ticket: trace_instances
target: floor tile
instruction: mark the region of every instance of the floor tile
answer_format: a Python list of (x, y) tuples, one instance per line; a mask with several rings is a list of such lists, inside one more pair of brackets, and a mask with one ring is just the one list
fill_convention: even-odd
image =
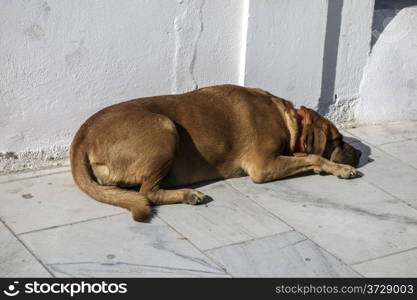
[(408, 139), (417, 139), (417, 122), (412, 121), (408, 122), (393, 123), (380, 125), (359, 126), (355, 128), (350, 128), (344, 129), (362, 140), (364, 140), (373, 145), (379, 145), (387, 143), (402, 141)]
[(234, 245), (208, 251), (207, 253), (228, 270), (228, 272), (237, 277), (358, 277), (358, 274), (353, 271), (339, 260), (322, 249), (312, 242), (296, 232), (288, 232), (270, 237), (258, 239)]
[(417, 249), (415, 249), (392, 255), (389, 256), (359, 264), (353, 266), (353, 268), (362, 274), (367, 277), (417, 277)]
[(187, 204), (162, 206), (158, 208), (158, 215), (164, 220), (185, 236), (199, 248), (205, 250), (251, 239), (258, 237), (266, 236), (292, 229), (254, 202), (230, 187), (224, 182), (217, 182), (198, 189), (211, 197), (215, 200), (205, 205), (191, 206)]
[[(255, 184), (248, 178), (240, 178), (204, 185), (197, 188), (215, 199), (206, 205), (170, 205), (158, 207), (157, 217), (147, 224), (134, 222), (126, 210), (97, 202), (84, 194), (74, 185), (68, 167), (6, 175), (0, 176), (0, 218), (7, 226), (0, 222), (0, 270), (0, 277), (36, 277), (51, 276), (42, 263), (57, 277), (227, 277), (231, 275), (241, 277), (328, 277), (362, 276), (371, 277), (417, 277), (417, 157), (413, 150), (417, 145), (417, 121), (342, 129), (346, 141), (363, 152), (359, 169), (365, 177), (352, 180), (341, 180), (333, 176), (321, 176), (317, 175), (299, 176), (264, 184)], [(22, 244), (10, 230), (19, 234)]]
[(185, 239), (157, 218), (153, 218), (151, 223), (139, 223), (132, 220), (129, 213), (121, 215), (99, 219), (82, 223), (34, 232), (21, 235), (22, 239), (52, 272), (55, 276), (62, 277), (215, 277), (228, 276), (223, 270), (212, 262)]
[(61, 173), (51, 175), (21, 180), (12, 182), (5, 184), (0, 184), (0, 217), (16, 234), (48, 227), (55, 226), (118, 213), (125, 212), (126, 210), (113, 206), (100, 203), (87, 196), (78, 189), (74, 184), (70, 173)]
[(52, 277), (47, 271), (29, 252), (4, 225), (0, 222), (0, 245), (1, 243), (0, 252), (0, 277)]
[[(359, 169), (364, 175), (363, 179), (369, 182), (396, 197), (407, 202), (417, 208), (417, 169), (416, 169), (396, 158), (374, 147), (371, 147), (371, 152), (370, 157), (372, 162), (364, 164), (364, 160), (368, 159), (365, 157), (361, 158), (361, 166)], [(358, 148), (361, 150), (363, 145), (356, 144)]]
[(310, 175), (312, 176), (302, 176), (268, 183), (256, 185), (246, 178), (229, 180), (230, 183), (242, 192), (246, 194), (300, 232), (304, 234), (321, 246), (347, 263), (354, 263), (411, 248), (417, 246), (417, 211), (360, 179), (352, 180), (342, 180), (332, 176)]
[(360, 138), (353, 135), (345, 129), (339, 129), (339, 132), (342, 134), (344, 142), (347, 143), (351, 144), (356, 142), (360, 142), (361, 141)]
[(407, 141), (392, 143), (379, 146), (382, 150), (399, 159), (404, 162), (404, 163), (412, 166), (417, 169), (417, 140), (407, 140)]

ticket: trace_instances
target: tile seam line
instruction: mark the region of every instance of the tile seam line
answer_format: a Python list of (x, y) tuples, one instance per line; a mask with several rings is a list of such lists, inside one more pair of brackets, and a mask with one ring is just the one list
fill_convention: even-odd
[[(319, 244), (307, 235), (279, 217), (279, 216), (270, 211), (265, 207), (260, 204), (249, 196), (243, 193), (234, 187), (226, 181), (226, 185), (227, 184), (233, 189), (247, 198), (252, 201), (261, 208), (267, 212), (278, 220), (282, 222), (292, 229), (283, 233), (293, 231), (297, 232), (316, 245), (327, 252), (338, 260), (353, 272), (363, 277), (365, 277), (363, 275), (355, 270), (345, 261), (325, 247)], [(266, 235), (265, 238), (280, 234), (282, 233), (276, 233), (275, 234), (267, 236)], [(253, 238), (252, 240), (264, 238), (264, 237), (259, 237), (257, 238)], [(241, 241), (243, 242), (234, 243), (237, 244), (242, 243), (248, 241)], [(218, 247), (212, 248), (214, 249), (221, 248), (222, 246)], [(208, 249), (204, 251), (208, 251), (213, 249)]]
[(385, 154), (402, 163), (406, 165), (407, 166), (411, 167), (412, 169), (417, 170), (417, 167), (414, 166), (408, 163), (408, 162), (401, 159), (393, 155), (381, 148), (377, 147), (377, 149)]
[(359, 265), (362, 264), (374, 261), (392, 256), (393, 256), (404, 253), (409, 252), (415, 250), (417, 250), (417, 247), (414, 247), (410, 248), (396, 252), (383, 255), (373, 258), (366, 260), (355, 262), (351, 263), (350, 266), (354, 267)]
[(128, 214), (128, 212), (121, 212), (113, 214), (97, 217), (91, 218), (74, 222), (56, 225), (42, 228), (32, 230), (16, 233), (16, 235), (20, 236), (38, 232), (55, 229), (58, 228), (85, 223), (91, 221), (99, 220), (101, 219), (108, 218), (124, 214)]
[(295, 230), (292, 229), (290, 230), (278, 233), (274, 233), (269, 235), (257, 237), (254, 237), (250, 239), (232, 243), (220, 246), (218, 246), (211, 248), (209, 248), (201, 251), (206, 252), (208, 252), (224, 248), (232, 246), (234, 246), (251, 242), (255, 241), (269, 238), (274, 237), (279, 235), (283, 235), (291, 232), (295, 232), (298, 233), (304, 237), (305, 238), (299, 241), (304, 241), (308, 239), (301, 233)]
[[(257, 205), (277, 219), (285, 224), (291, 228), (293, 229), (285, 232), (287, 232), (294, 231), (300, 234), (306, 238), (306, 240), (309, 240), (320, 248), (322, 249), (334, 257), (338, 260), (349, 269), (353, 272), (363, 277), (365, 277), (363, 275), (355, 270), (345, 261), (338, 256), (333, 253), (328, 249), (315, 242), (315, 241), (306, 234), (300, 231), (293, 226), (289, 223), (280, 218), (279, 216), (270, 211), (259, 203), (246, 194), (244, 194), (229, 183), (226, 180), (226, 184), (227, 184), (233, 189), (244, 196), (252, 201)], [(273, 234), (276, 235), (281, 233), (276, 233), (278, 234)], [(262, 238), (264, 237), (260, 237), (258, 239)]]
[(167, 221), (158, 215), (156, 217), (175, 232), (178, 234), (187, 238), (186, 240), (189, 244), (210, 261), (216, 266), (225, 272), (226, 275), (230, 275), (232, 277), (234, 276), (230, 273), (229, 273), (227, 269), (216, 261), (214, 260), (201, 249), (196, 245), (187, 237), (182, 233), (174, 227)]
[(2, 220), (0, 220), (0, 223), (2, 223), (16, 239), (19, 243), (19, 244), (23, 246), (26, 250), (45, 270), (52, 278), (56, 278), (56, 277), (49, 269), (35, 254), (24, 242), (18, 235), (14, 233), (8, 225)]
[(417, 138), (404, 138), (403, 140), (388, 142), (380, 144), (377, 146), (382, 146), (394, 144), (403, 142), (416, 141), (417, 139)]
[(361, 278), (365, 278), (365, 276), (358, 271), (356, 270), (349, 264), (336, 255), (332, 253), (329, 249), (326, 248), (321, 246), (313, 240), (308, 237), (307, 235), (303, 234), (301, 235), (303, 235), (314, 244), (321, 249), (322, 249), (332, 256), (336, 259), (343, 265), (348, 269), (354, 273), (355, 273), (361, 277)]
[[(59, 171), (46, 174), (30, 176), (22, 178), (13, 179), (4, 181), (0, 181), (0, 185), (3, 184), (11, 183), (15, 182), (20, 181), (31, 179), (38, 178), (55, 175), (58, 174), (69, 173), (72, 171), (70, 170), (61, 170), (63, 171)], [(11, 176), (9, 175), (1, 175), (4, 176)], [(23, 175), (25, 173), (19, 173)], [(54, 169), (49, 169), (52, 170)], [(40, 171), (42, 170), (37, 170)]]
[[(345, 142), (352, 145), (356, 143), (366, 142), (370, 145), (374, 147), (377, 147), (387, 145), (404, 142), (415, 140), (417, 140), (417, 139), (404, 139), (388, 142), (376, 145), (377, 144), (372, 144), (369, 142), (358, 136), (353, 136), (353, 133), (352, 136), (358, 139), (358, 140), (350, 142)], [(349, 132), (348, 132), (348, 133), (352, 134)]]
[(333, 256), (351, 270), (361, 276), (364, 277), (363, 275), (352, 268), (349, 263), (348, 263), (337, 255), (335, 254), (326, 247), (325, 247), (318, 243), (307, 234), (302, 231), (299, 230), (295, 227), (291, 225), (287, 222), (283, 220), (277, 215), (266, 208), (264, 207), (256, 201), (249, 196), (244, 194), (238, 190), (237, 191), (240, 193), (251, 200), (274, 216), (279, 220), (280, 220), (286, 224), (296, 232), (300, 233), (302, 235), (319, 247), (324, 250), (326, 251)]
[(417, 167), (414, 166), (409, 164), (409, 163), (393, 155), (381, 148), (380, 147), (381, 145), (377, 146), (373, 146), (376, 148), (380, 151), (387, 155), (388, 156), (389, 156), (395, 160), (404, 164), (407, 166), (411, 167), (412, 169), (417, 170)]
[[(309, 241), (317, 247), (323, 251), (327, 252), (330, 256), (332, 256), (351, 272), (356, 274), (363, 278), (365, 276), (353, 268), (352, 267), (352, 266), (348, 264), (337, 256), (332, 253), (327, 249), (321, 246), (311, 239), (306, 235), (298, 231), (294, 230), (290, 230), (285, 232), (273, 234), (274, 235), (269, 235), (264, 237), (256, 238), (246, 241), (244, 241), (227, 245), (217, 247), (205, 250), (204, 252), (208, 252), (214, 251), (232, 246), (243, 244), (250, 242), (264, 239), (286, 234), (290, 232), (295, 232), (301, 235), (302, 239), (292, 244), (297, 244), (302, 242)], [(212, 256), (208, 253), (206, 254), (210, 256)]]
[(350, 127), (348, 124), (349, 123), (343, 124), (338, 124), (341, 125), (348, 125), (342, 129), (351, 129), (364, 128), (368, 128), (384, 126), (397, 126), (402, 125), (413, 124), (417, 125), (417, 120), (399, 120), (397, 121), (375, 122), (366, 123), (352, 123)]
[[(360, 178), (359, 179), (364, 181), (388, 195), (394, 199), (398, 201), (415, 210), (417, 210), (417, 208), (405, 200), (402, 199), (394, 195), (379, 185), (370, 181), (366, 179), (366, 175)], [(417, 170), (414, 166), (410, 165), (402, 160), (396, 157), (380, 148), (378, 147), (382, 145), (376, 145), (369, 143), (369, 144), (385, 154), (391, 158), (404, 164), (407, 166)], [(360, 137), (350, 132), (349, 133), (360, 139)], [(397, 143), (402, 142), (408, 140), (404, 140), (402, 141), (394, 142), (392, 143)], [(362, 141), (367, 142), (363, 138), (360, 142)], [(413, 140), (415, 139), (411, 139), (409, 140)], [(384, 145), (386, 144), (381, 144)]]
[[(400, 159), (381, 148), (379, 147), (384, 145), (398, 143), (411, 140), (417, 140), (417, 139), (407, 139), (390, 143), (386, 143), (378, 145), (371, 143), (361, 138), (355, 134), (349, 131), (348, 132), (354, 136), (354, 137), (359, 139), (359, 141), (354, 143), (363, 142), (365, 142), (374, 147), (388, 156), (393, 159), (404, 164), (409, 167), (410, 167), (415, 170), (417, 170), (417, 169), (415, 166), (411, 165), (404, 161)], [(372, 151), (371, 154), (372, 156)]]
[[(318, 243), (307, 234), (299, 230), (295, 227), (291, 226), (295, 231), (300, 233), (319, 247), (323, 249), (336, 258), (341, 262), (348, 267), (354, 272), (363, 277), (365, 277), (364, 275), (354, 269), (353, 270), (353, 265), (359, 264), (355, 262), (353, 263), (349, 263), (342, 259), (337, 255), (336, 255), (328, 249), (322, 245)], [(380, 190), (384, 193), (396, 200), (404, 204), (412, 209), (417, 210), (417, 209), (412, 206), (407, 202), (397, 197), (386, 191), (382, 188), (381, 187), (370, 182), (363, 178), (358, 179), (364, 181), (368, 184)], [(415, 248), (417, 249), (417, 247), (415, 247), (408, 249), (399, 251), (394, 253), (390, 253), (379, 257), (371, 258), (358, 263), (360, 263), (370, 261), (387, 256), (388, 256), (400, 253), (411, 250)], [(251, 200), (257, 203), (257, 201), (256, 201), (251, 198)], [(284, 221), (282, 222), (284, 222), (289, 225), (290, 224)], [(246, 196), (249, 197), (251, 196)]]
[(245, 194), (239, 190), (231, 184), (226, 180), (225, 179), (225, 184), (232, 188), (235, 191), (249, 200), (260, 208), (264, 211), (270, 216), (279, 221), (283, 223), (293, 230), (296, 231), (294, 227), (269, 210), (260, 204), (249, 196)]
[[(277, 232), (270, 234), (257, 237), (251, 237), (250, 239), (246, 239), (241, 241), (225, 245), (206, 249), (202, 249), (197, 246), (193, 243), (192, 244), (198, 249), (203, 252), (223, 247), (228, 246), (234, 245), (250, 241), (258, 239), (270, 237), (279, 234), (281, 234), (289, 232), (296, 231), (294, 228), (287, 223), (282, 220), (277, 216), (268, 210), (264, 207), (260, 205), (255, 201), (251, 198), (245, 194), (244, 194), (231, 185), (225, 180), (224, 183), (234, 190), (235, 191), (249, 200), (254, 204), (256, 205), (264, 211), (271, 217), (276, 220), (280, 221), (289, 227), (289, 230), (286, 230), (282, 232)], [(174, 227), (167, 221), (160, 216), (156, 216), (178, 233), (184, 236), (184, 234), (182, 233)], [(297, 231), (297, 232), (301, 234), (301, 233)]]
[[(322, 249), (326, 251), (333, 256), (342, 263), (355, 273), (356, 273), (362, 277), (366, 277), (363, 274), (353, 268), (353, 265), (357, 264), (356, 262), (352, 263), (347, 262), (331, 251), (326, 247), (317, 242), (306, 233), (297, 229), (296, 227), (290, 226), (293, 227), (295, 231), (301, 234)], [(367, 181), (362, 178), (360, 178), (370, 185), (375, 187), (379, 189), (383, 192), (387, 194), (395, 199), (401, 201), (399, 202), (406, 204), (407, 206), (411, 206), (409, 204), (398, 198), (394, 196), (382, 189), (378, 186), (375, 186), (371, 183)], [(365, 261), (369, 261), (379, 258), (377, 257), (375, 258), (371, 258), (367, 260), (363, 260)], [(396, 253), (386, 254), (386, 256), (387, 256), (402, 252), (402, 251)], [(414, 248), (410, 249), (404, 250), (403, 251), (408, 251), (412, 249)], [(284, 221), (287, 225), (288, 223)], [(252, 200), (255, 202), (257, 201)]]
[(204, 250), (205, 251), (202, 250), (203, 253), (213, 261), (226, 270), (228, 274), (230, 274), (233, 278), (237, 278), (241, 277), (239, 275), (235, 275), (230, 271), (212, 255), (210, 255), (210, 251), (216, 251), (216, 250), (225, 248), (237, 245), (243, 244), (254, 241), (272, 237), (284, 234), (291, 232), (296, 232), (300, 234), (300, 235), (304, 237), (305, 238), (297, 242), (297, 243), (302, 242), (308, 240), (304, 235), (298, 232), (293, 230), (290, 230), (285, 232), (279, 233), (275, 233), (275, 234), (262, 237), (255, 238), (248, 240), (221, 246), (208, 249)]
[(382, 187), (379, 185), (368, 180), (363, 177), (358, 179), (361, 180), (367, 183), (373, 187), (381, 191), (389, 196), (395, 200), (399, 201), (400, 203), (404, 204), (408, 207), (414, 210), (417, 210), (417, 207), (415, 207), (410, 203), (396, 196), (388, 191), (387, 191)]

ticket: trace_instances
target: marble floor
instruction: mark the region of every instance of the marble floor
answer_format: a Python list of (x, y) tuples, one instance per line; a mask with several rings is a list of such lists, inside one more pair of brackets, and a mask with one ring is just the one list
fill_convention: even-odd
[(417, 122), (396, 123), (344, 129), (345, 140), (363, 151), (360, 167), (363, 177), (350, 180), (341, 180), (336, 177), (308, 174), (264, 184), (254, 184), (246, 177), (202, 185), (198, 188), (215, 200), (199, 206), (175, 205), (158, 207), (155, 217), (148, 223), (135, 223), (126, 210), (96, 202), (79, 191), (74, 184), (68, 167), (17, 174), (0, 176), (0, 277), (417, 277)]

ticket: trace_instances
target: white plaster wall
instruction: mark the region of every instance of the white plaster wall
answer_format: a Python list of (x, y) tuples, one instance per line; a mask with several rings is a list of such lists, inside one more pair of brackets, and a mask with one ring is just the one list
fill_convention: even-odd
[(370, 49), (371, 29), (374, 4), (374, 0), (301, 0), (297, 1), (289, 0), (274, 1), (268, 0), (250, 1), (246, 58), (245, 85), (262, 87), (281, 97), (291, 100), (298, 106), (303, 105), (319, 110), (322, 114), (336, 122), (341, 123), (354, 120), (354, 113), (359, 96), (359, 87)]
[(250, 1), (246, 56), (245, 85), (257, 87), (265, 89), (276, 95), (292, 101), (297, 105), (305, 105), (317, 109), (321, 90), (321, 86), (325, 32), (327, 15), (327, 0), (283, 0), (277, 1), (269, 0)]
[[(401, 9), (380, 34), (373, 49), (366, 67), (364, 77), (361, 86), (361, 98), (356, 113), (357, 121), (366, 123), (373, 122), (380, 122), (404, 120), (417, 120), (417, 57), (416, 53), (417, 45), (417, 6)], [(379, 11), (384, 16), (388, 14), (384, 11)]]
[(198, 87), (222, 83), (238, 83), (239, 77), (241, 41), (241, 26), (243, 7), (241, 0), (123, 0), (84, 1), (80, 0), (1, 0), (0, 19), (0, 159), (0, 172), (33, 167), (65, 159), (67, 148), (75, 131), (89, 115), (101, 108), (120, 101), (138, 97), (191, 90)]
[(243, 19), (246, 15), (245, 0), (205, 0), (202, 17), (203, 23), (202, 34), (197, 46), (196, 51), (195, 67), (194, 71), (196, 80), (200, 87), (226, 83), (238, 84), (240, 75), (241, 53), (245, 51), (244, 47), (246, 42), (242, 36), (242, 27)]
[[(325, 78), (326, 83), (331, 82), (335, 88), (323, 84), (322, 96), (325, 97), (323, 103), (325, 107), (321, 107), (321, 111), (330, 119), (338, 123), (343, 123), (355, 121), (355, 117), (354, 112), (359, 100), (359, 90), (365, 66), (370, 52), (372, 31), (372, 21), (374, 10), (374, 0), (343, 0), (341, 13), (340, 32), (338, 36), (338, 44), (336, 66), (335, 72), (331, 72), (327, 73), (334, 78)], [(328, 57), (324, 57), (325, 62)]]
[(68, 146), (75, 131), (92, 113), (111, 104), (138, 97), (171, 93), (179, 93), (214, 84), (231, 83), (262, 88), (294, 102), (296, 106), (304, 105), (316, 109), (336, 122), (375, 122), (417, 119), (417, 58), (414, 54), (417, 44), (417, 12), (414, 6), (402, 10), (383, 31), (369, 56), (374, 0), (103, 0), (99, 1), (69, 0), (0, 0), (0, 172), (42, 167), (66, 162)]

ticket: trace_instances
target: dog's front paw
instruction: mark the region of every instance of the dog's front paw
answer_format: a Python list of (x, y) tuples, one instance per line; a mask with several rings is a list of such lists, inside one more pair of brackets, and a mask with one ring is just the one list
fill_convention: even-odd
[(316, 174), (322, 174), (323, 173), (323, 169), (318, 167), (317, 167), (313, 169), (313, 172)]
[(341, 165), (334, 173), (334, 175), (338, 176), (338, 178), (345, 179), (350, 179), (360, 177), (362, 176), (362, 173), (355, 169), (355, 168), (348, 165)]
[(212, 199), (211, 197), (204, 194), (198, 191), (192, 190), (191, 190), (185, 198), (185, 203), (192, 205), (197, 205), (206, 203), (211, 201)]

